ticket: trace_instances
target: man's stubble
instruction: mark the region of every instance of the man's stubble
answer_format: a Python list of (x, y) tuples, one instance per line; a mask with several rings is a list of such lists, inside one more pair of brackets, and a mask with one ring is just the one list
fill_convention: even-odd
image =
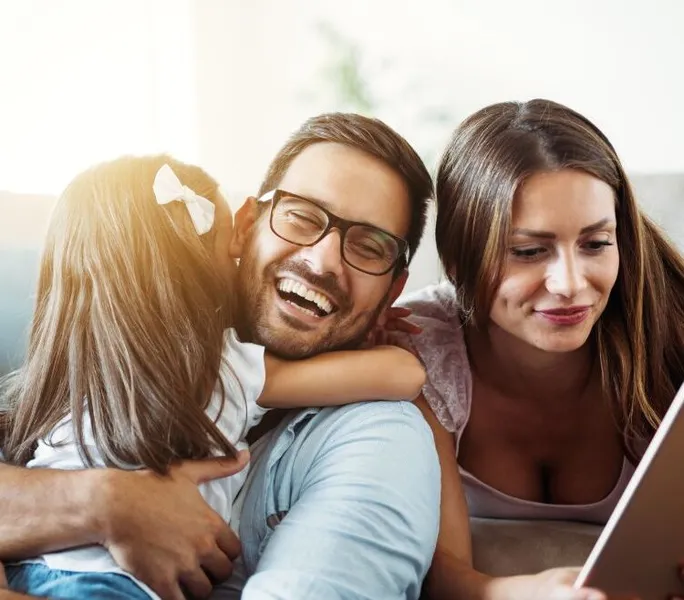
[(236, 328), (241, 339), (262, 345), (270, 352), (285, 359), (299, 359), (329, 351), (357, 349), (366, 341), (370, 332), (374, 327), (387, 302), (390, 292), (389, 288), (374, 310), (358, 314), (352, 319), (347, 319), (353, 310), (353, 302), (344, 295), (337, 313), (327, 319), (337, 318), (340, 323), (328, 328), (314, 342), (297, 339), (296, 328), (283, 329), (276, 324), (268, 323), (266, 295), (270, 287), (274, 288), (275, 274), (279, 267), (287, 263), (289, 271), (299, 274), (304, 280), (315, 284), (324, 291), (329, 291), (333, 297), (340, 298), (341, 294), (333, 276), (318, 277), (292, 259), (278, 263), (270, 263), (259, 273), (254, 233), (247, 241), (239, 264), (237, 279), (238, 313)]

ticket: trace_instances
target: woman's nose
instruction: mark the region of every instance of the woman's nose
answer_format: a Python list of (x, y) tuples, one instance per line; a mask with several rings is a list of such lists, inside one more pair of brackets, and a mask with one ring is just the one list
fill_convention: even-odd
[(573, 255), (563, 256), (561, 255), (550, 267), (546, 282), (546, 286), (549, 292), (555, 295), (571, 298), (575, 296), (586, 287), (586, 279), (583, 272), (581, 261)]

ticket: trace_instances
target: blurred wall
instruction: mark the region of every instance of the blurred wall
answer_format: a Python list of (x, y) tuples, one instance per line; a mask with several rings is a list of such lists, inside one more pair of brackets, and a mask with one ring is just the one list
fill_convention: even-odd
[[(541, 0), (491, 0), (484, 2), (457, 0), (424, 0), (420, 3), (352, 0), (346, 2), (295, 0), (287, 3), (265, 0), (250, 2), (204, 0), (195, 4), (197, 51), (197, 99), (200, 122), (199, 158), (235, 193), (232, 202), (237, 205), (245, 193), (254, 192), (267, 165), (286, 136), (308, 116), (333, 109), (354, 110), (358, 105), (397, 128), (418, 150), (432, 170), (451, 131), (467, 115), (491, 102), (546, 97), (565, 103), (591, 118), (611, 139), (629, 172), (636, 175), (673, 174), (670, 183), (645, 180), (642, 185), (645, 208), (667, 217), (661, 221), (667, 228), (678, 227), (672, 219), (683, 200), (676, 175), (684, 172), (684, 78), (680, 75), (684, 58), (684, 3), (677, 0), (578, 0), (556, 4)], [(439, 271), (430, 226), (412, 270), (409, 289), (437, 279)], [(351, 68), (361, 83), (356, 107), (334, 77), (348, 76)], [(672, 237), (684, 236), (678, 229)]]

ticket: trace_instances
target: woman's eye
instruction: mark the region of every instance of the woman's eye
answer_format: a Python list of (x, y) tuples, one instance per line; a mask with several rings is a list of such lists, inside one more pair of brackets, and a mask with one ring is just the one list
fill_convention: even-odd
[(611, 241), (603, 240), (592, 240), (583, 245), (588, 250), (592, 252), (598, 252), (602, 251), (605, 247), (614, 245)]
[(524, 247), (520, 248), (511, 248), (511, 253), (514, 257), (525, 260), (533, 260), (541, 257), (546, 252), (546, 248), (540, 247)]

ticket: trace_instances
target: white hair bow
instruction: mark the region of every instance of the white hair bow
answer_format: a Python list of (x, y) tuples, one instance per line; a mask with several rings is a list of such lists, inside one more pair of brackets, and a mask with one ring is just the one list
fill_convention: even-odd
[(203, 235), (211, 229), (214, 221), (215, 207), (213, 203), (207, 199), (198, 195), (190, 188), (182, 184), (172, 169), (168, 164), (164, 164), (156, 173), (153, 189), (158, 205), (164, 205), (174, 201), (183, 202), (186, 206), (198, 235)]

